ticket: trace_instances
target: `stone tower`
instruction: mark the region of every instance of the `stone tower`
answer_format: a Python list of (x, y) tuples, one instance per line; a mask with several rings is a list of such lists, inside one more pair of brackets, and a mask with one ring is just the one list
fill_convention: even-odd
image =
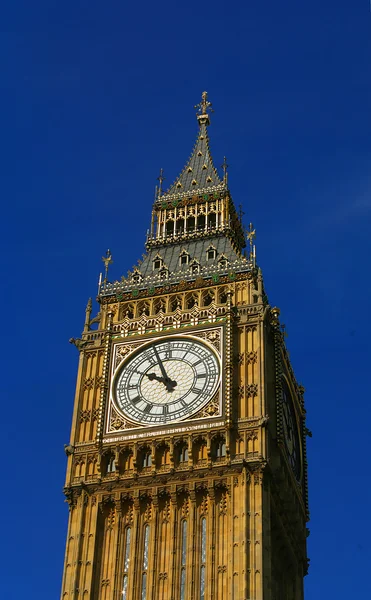
[(205, 91), (198, 107), (198, 136), (189, 161), (173, 185), (165, 192), (161, 172), (143, 259), (120, 281), (108, 282), (109, 250), (104, 258), (106, 270), (97, 295), (101, 311), (92, 319), (92, 303), (88, 302), (82, 338), (69, 340), (79, 349), (79, 364), (70, 443), (65, 449), (68, 459), (65, 491), (70, 511), (61, 599), (72, 600), (302, 600), (303, 578), (307, 571), (306, 540), (307, 522), (304, 389), (296, 382), (285, 345), (278, 309), (270, 306), (264, 290), (262, 271), (256, 264), (253, 227), (245, 232), (229, 191), (226, 161), (221, 178), (212, 162), (208, 134), (210, 104)]

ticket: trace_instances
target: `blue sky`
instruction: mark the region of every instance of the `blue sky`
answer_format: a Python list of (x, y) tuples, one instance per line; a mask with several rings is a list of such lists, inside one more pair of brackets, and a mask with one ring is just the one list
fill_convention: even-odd
[(164, 167), (167, 185), (175, 179), (191, 150), (198, 129), (193, 108), (206, 88), (215, 110), (210, 131), (212, 153), (217, 166), (228, 156), (230, 186), (236, 205), (243, 204), (246, 224), (252, 220), (257, 230), (257, 253), (271, 304), (279, 306), (288, 332), (287, 343), (298, 380), (305, 385), (309, 427), (314, 433), (309, 442), (310, 523), (309, 554), (312, 564), (306, 582), (306, 600), (369, 598), (371, 484), (368, 475), (370, 404), (370, 344), (371, 104), (371, 18), (369, 1), (336, 0), (192, 3), (127, 3), (118, 1), (14, 1), (2, 7), (0, 42), (0, 115), (1, 253), (3, 332), (1, 393), (3, 417), (2, 525), (1, 565), (3, 598), (49, 600), (59, 598), (68, 512), (61, 493), (65, 474), (64, 443), (68, 442), (78, 356), (68, 339), (81, 333), (87, 297), (95, 296), (102, 255), (109, 246), (115, 258), (111, 276), (118, 279), (142, 256), (158, 170)]

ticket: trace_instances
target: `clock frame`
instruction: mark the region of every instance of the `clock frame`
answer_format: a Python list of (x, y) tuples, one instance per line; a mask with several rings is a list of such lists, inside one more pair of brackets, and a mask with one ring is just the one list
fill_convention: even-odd
[[(185, 423), (190, 421), (220, 418), (223, 413), (222, 400), (223, 376), (223, 326), (195, 330), (187, 332), (172, 332), (165, 335), (147, 336), (141, 339), (118, 341), (113, 345), (110, 382), (110, 393), (106, 419), (105, 434), (122, 433), (140, 428), (146, 430), (156, 427), (180, 427)], [(121, 380), (129, 385), (128, 377), (123, 376), (126, 366), (131, 364), (144, 353), (151, 350), (154, 345), (161, 350), (162, 359), (164, 347), (168, 344), (172, 345), (183, 341), (189, 348), (196, 348), (195, 357), (198, 350), (204, 349), (206, 354), (216, 366), (216, 375), (212, 378), (206, 378), (206, 385), (197, 385), (196, 391), (197, 395), (188, 403), (185, 397), (174, 401), (184, 403), (177, 409), (177, 415), (169, 413), (167, 409), (160, 409), (161, 404), (166, 406), (162, 399), (154, 409), (146, 408), (154, 401), (149, 402), (149, 397), (138, 400), (136, 391), (131, 388), (130, 393), (130, 399), (135, 401), (133, 406), (129, 406), (125, 391), (121, 390), (121, 402), (117, 390)], [(145, 381), (142, 376), (141, 386), (148, 390), (152, 385), (164, 396), (162, 381)], [(159, 379), (161, 374), (152, 355), (152, 366), (146, 370), (147, 374), (154, 375)], [(201, 367), (200, 377), (199, 381), (203, 382), (202, 376), (206, 369)], [(177, 398), (177, 387), (173, 396)], [(138, 404), (138, 411), (134, 408)], [(202, 389), (198, 394), (197, 389)]]

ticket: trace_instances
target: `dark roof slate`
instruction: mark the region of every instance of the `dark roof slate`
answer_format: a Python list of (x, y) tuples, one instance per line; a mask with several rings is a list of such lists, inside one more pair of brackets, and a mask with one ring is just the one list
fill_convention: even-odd
[(198, 136), (190, 158), (180, 175), (173, 184), (164, 194), (164, 196), (187, 192), (194, 192), (197, 190), (210, 188), (222, 184), (222, 182), (213, 163), (209, 145), (209, 139), (207, 129), (207, 122), (200, 123), (200, 128)]

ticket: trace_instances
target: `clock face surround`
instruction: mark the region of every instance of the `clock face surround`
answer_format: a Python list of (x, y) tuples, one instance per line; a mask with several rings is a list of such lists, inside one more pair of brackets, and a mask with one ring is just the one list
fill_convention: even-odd
[(284, 442), (289, 462), (297, 481), (300, 482), (301, 476), (301, 459), (299, 434), (296, 416), (291, 392), (289, 386), (285, 377), (283, 375), (282, 380), (282, 418), (284, 437)]
[(214, 350), (200, 339), (189, 336), (173, 336), (166, 338), (153, 340), (141, 346), (135, 351), (120, 365), (113, 382), (113, 393), (116, 404), (122, 414), (134, 422), (147, 426), (166, 424), (186, 419), (196, 413), (213, 397), (220, 383), (220, 360)]

